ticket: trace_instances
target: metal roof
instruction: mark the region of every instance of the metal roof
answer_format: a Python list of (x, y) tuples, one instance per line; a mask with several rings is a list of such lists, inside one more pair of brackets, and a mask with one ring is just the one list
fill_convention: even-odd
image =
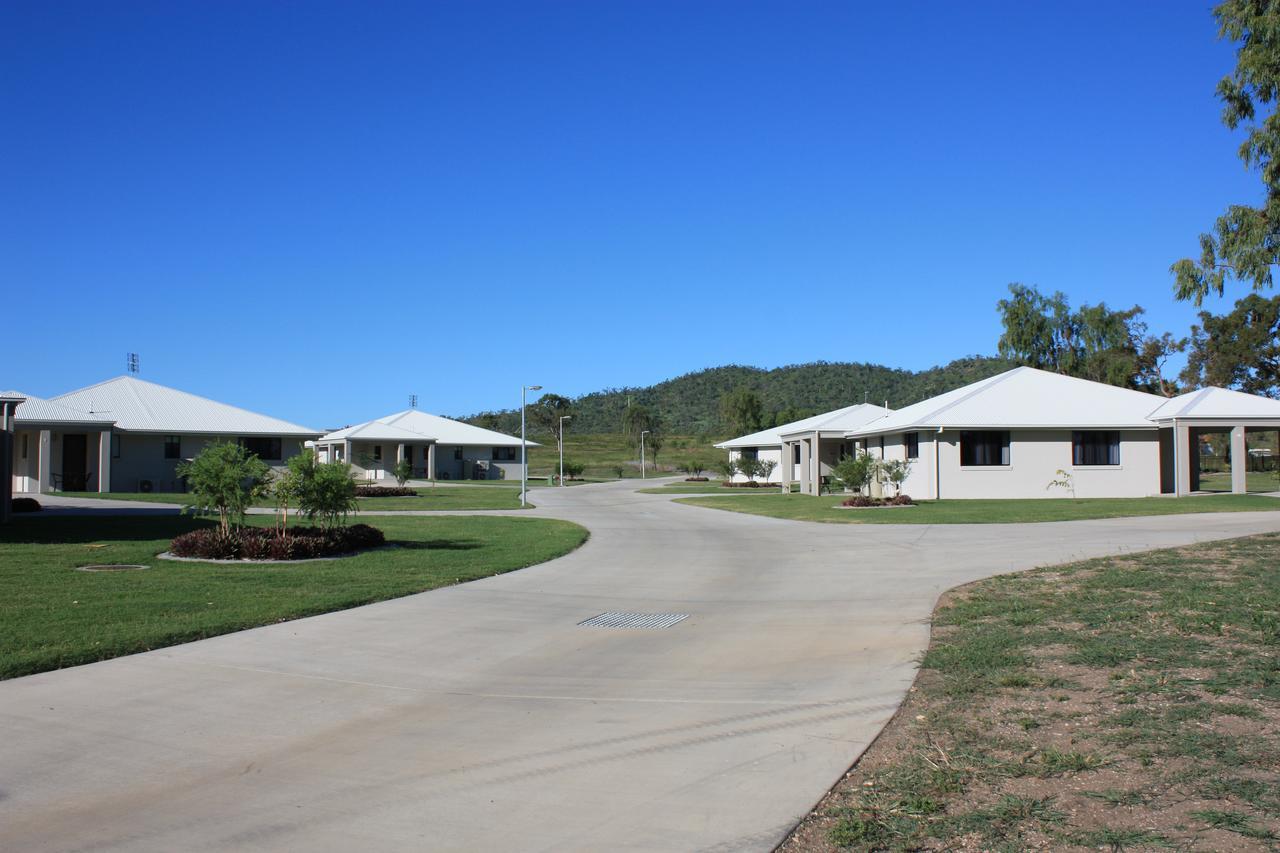
[(26, 398), (16, 409), (15, 420), (16, 426), (28, 426), (36, 424), (58, 425), (60, 424), (77, 425), (108, 426), (114, 422), (112, 418), (83, 411), (42, 398), (16, 391), (0, 391), (0, 398)]
[(1148, 416), (1152, 421), (1165, 421), (1175, 419), (1280, 419), (1280, 400), (1213, 386), (1211, 386), (1167, 399)]
[(1020, 367), (900, 409), (860, 429), (848, 431), (847, 438), (930, 428), (972, 428), (979, 429), (1046, 428), (1152, 429), (1156, 426), (1147, 416), (1166, 399), (1147, 393), (1026, 367)]
[(125, 431), (175, 434), (318, 436), (318, 431), (130, 376), (122, 376), (51, 398), (54, 402), (113, 419), (118, 429)]
[(859, 427), (886, 414), (892, 410), (876, 405), (863, 403), (845, 407), (781, 425), (716, 444), (717, 448), (727, 449), (780, 446), (782, 442), (781, 436), (818, 430), (827, 431), (842, 431)]
[[(321, 438), (320, 442), (358, 439), (397, 442), (430, 440), (439, 444), (477, 446), (517, 446), (521, 443), (519, 438), (458, 421), (427, 413), (417, 409), (409, 409), (326, 434)], [(538, 446), (537, 442), (527, 441), (529, 446)]]

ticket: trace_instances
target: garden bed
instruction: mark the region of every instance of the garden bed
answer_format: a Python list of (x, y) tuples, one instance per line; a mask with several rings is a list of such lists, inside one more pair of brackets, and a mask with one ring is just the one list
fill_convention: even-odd
[(907, 495), (899, 495), (892, 498), (875, 498), (859, 495), (855, 495), (844, 500), (836, 507), (840, 509), (898, 508), (915, 506), (915, 502)]
[(272, 528), (237, 527), (225, 534), (218, 528), (199, 529), (174, 537), (167, 553), (173, 557), (204, 560), (270, 562), (303, 560), (351, 555), (385, 545), (385, 537), (381, 531), (364, 523), (333, 528), (307, 527), (292, 528), (283, 533)]
[(381, 486), (356, 486), (354, 495), (358, 498), (403, 497), (417, 497), (419, 493), (416, 488)]

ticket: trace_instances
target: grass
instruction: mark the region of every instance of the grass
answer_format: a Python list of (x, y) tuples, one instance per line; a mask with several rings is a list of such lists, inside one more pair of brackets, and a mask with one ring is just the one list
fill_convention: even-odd
[[(416, 510), (462, 510), (519, 509), (519, 482), (495, 481), (506, 487), (500, 488), (468, 484), (464, 486), (418, 487), (419, 495), (415, 497), (358, 498), (360, 509), (389, 511)], [(130, 501), (141, 501), (188, 505), (193, 497), (188, 493), (138, 493), (56, 492), (52, 494), (70, 497)], [(255, 503), (258, 508), (272, 508), (275, 504), (270, 500), (262, 500)]]
[[(623, 469), (623, 478), (639, 477), (639, 450), (622, 434), (575, 434), (570, 432), (566, 434), (565, 460), (585, 465), (584, 475), (587, 479), (602, 480), (617, 480), (616, 466)], [(656, 467), (651, 447), (646, 455), (649, 475), (664, 472), (670, 473), (681, 463), (696, 460), (705, 465), (707, 471), (711, 471), (716, 463), (724, 461), (727, 457), (725, 452), (711, 446), (722, 437), (680, 435), (665, 436), (665, 442), (658, 454)], [(559, 458), (555, 443), (544, 436), (538, 436), (541, 446), (529, 449), (529, 469), (531, 477), (545, 477), (558, 470)]]
[[(588, 537), (585, 528), (563, 521), (499, 517), (385, 517), (371, 520), (396, 547), (338, 560), (289, 565), (182, 563), (156, 560), (174, 535), (210, 522), (186, 517), (19, 517), (0, 531), (0, 679), (125, 655), (276, 622), (342, 609), (498, 574), (552, 559), (576, 548)], [(150, 567), (145, 571), (80, 572), (75, 567), (94, 563), (135, 563)], [(270, 524), (271, 517), (251, 517), (251, 523)]]
[(1280, 535), (1269, 535), (1086, 562), (989, 579), (948, 594), (935, 613), (933, 638), (909, 698), (876, 742), (781, 850), (1007, 850), (1077, 848), (1274, 849), (1280, 840), (1280, 570), (1276, 558)]
[[(1280, 479), (1275, 471), (1248, 471), (1246, 475), (1246, 491), (1251, 492), (1269, 492), (1280, 491)], [(1200, 489), (1207, 491), (1230, 492), (1232, 488), (1231, 475), (1228, 471), (1224, 472), (1201, 473), (1199, 480)]]
[(851, 510), (837, 508), (842, 495), (760, 494), (681, 498), (680, 503), (787, 519), (821, 522), (874, 524), (895, 523), (928, 524), (951, 523), (1019, 523), (1187, 513), (1280, 510), (1280, 499), (1253, 495), (1225, 495), (1120, 499), (954, 500), (925, 501), (912, 508)]

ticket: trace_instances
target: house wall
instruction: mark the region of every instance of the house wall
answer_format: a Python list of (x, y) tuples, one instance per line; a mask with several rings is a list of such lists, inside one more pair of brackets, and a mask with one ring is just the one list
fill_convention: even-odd
[[(1161, 452), (1157, 430), (1120, 431), (1120, 464), (1116, 466), (1072, 466), (1072, 430), (1010, 430), (1010, 462), (1009, 466), (965, 467), (960, 465), (960, 431), (919, 431), (919, 453), (903, 486), (903, 492), (917, 499), (935, 498), (934, 443), (936, 439), (941, 498), (948, 499), (1021, 498), (1070, 498), (1070, 491), (1062, 487), (1046, 488), (1051, 480), (1060, 479), (1059, 468), (1073, 477), (1076, 498), (1143, 497), (1161, 493)], [(900, 434), (884, 436), (884, 451), (882, 456), (878, 435), (867, 438), (867, 449), (876, 458), (905, 459), (905, 438)]]
[[(236, 436), (194, 435), (180, 435), (180, 459), (164, 459), (165, 435), (118, 432), (119, 456), (111, 460), (111, 491), (124, 492), (142, 491), (144, 481), (149, 481), (152, 492), (180, 492), (184, 490), (183, 483), (175, 471), (181, 461), (192, 458), (215, 440), (234, 440)], [(303, 439), (285, 436), (282, 440), (282, 460), (263, 460), (277, 472), (283, 470), (284, 463), (302, 449)], [(96, 434), (91, 434), (89, 459), (91, 472), (97, 472)], [(56, 472), (61, 467), (60, 451), (55, 440), (53, 467)]]
[[(769, 478), (769, 482), (781, 482), (781, 463), (782, 451), (781, 446), (762, 446), (757, 448), (757, 458), (764, 460), (772, 460), (777, 465)], [(741, 449), (730, 449), (729, 454), (730, 460), (736, 462), (741, 456)], [(741, 474), (735, 474), (732, 482), (746, 482), (750, 479)]]
[[(38, 466), (40, 431), (36, 430), (15, 430), (12, 457), (12, 488), (14, 493), (23, 492), (37, 492), (39, 468)], [(27, 446), (27, 455), (24, 459), (22, 455), (24, 438)]]

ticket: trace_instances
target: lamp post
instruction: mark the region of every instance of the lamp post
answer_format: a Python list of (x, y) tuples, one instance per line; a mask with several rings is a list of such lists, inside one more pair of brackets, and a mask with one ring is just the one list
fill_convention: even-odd
[(645, 435), (651, 431), (649, 430), (643, 430), (640, 435), (641, 443), (641, 478), (646, 479), (645, 466)]
[(527, 450), (526, 427), (526, 399), (527, 391), (534, 390), (541, 390), (543, 386), (537, 385), (531, 386), (522, 386), (521, 419), (521, 466), (522, 472), (521, 495), (521, 508), (527, 507)]
[(559, 423), (558, 437), (559, 449), (560, 481), (560, 486), (564, 487), (564, 422), (573, 416), (559, 416)]

